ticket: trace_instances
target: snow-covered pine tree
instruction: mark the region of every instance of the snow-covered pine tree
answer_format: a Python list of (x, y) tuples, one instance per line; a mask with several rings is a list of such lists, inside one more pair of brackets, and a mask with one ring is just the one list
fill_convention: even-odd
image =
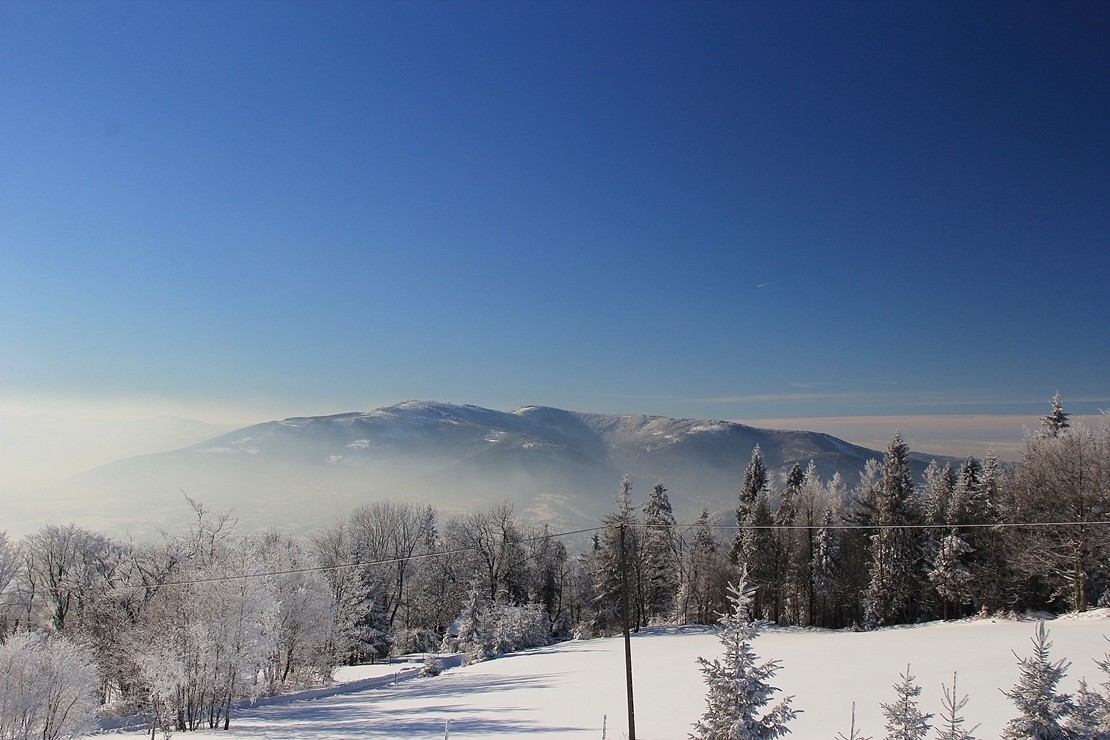
[(954, 527), (952, 532), (942, 539), (939, 551), (928, 576), (942, 601), (942, 618), (946, 619), (950, 617), (949, 606), (955, 606), (954, 616), (959, 616), (962, 605), (971, 603), (972, 595), (971, 590), (972, 576), (965, 562), (967, 557), (974, 550), (956, 532)]
[(978, 728), (978, 724), (969, 730), (963, 728), (965, 720), (961, 714), (969, 700), (966, 694), (958, 699), (957, 686), (957, 674), (953, 672), (953, 681), (951, 689), (942, 684), (942, 712), (936, 740), (976, 740), (972, 734)]
[(775, 580), (774, 559), (773, 521), (771, 517), (768, 492), (764, 491), (756, 499), (749, 512), (748, 519), (740, 533), (742, 536), (739, 562), (750, 579), (754, 592), (752, 612), (754, 618), (775, 617), (776, 597), (779, 585)]
[(1054, 395), (1051, 401), (1052, 405), (1051, 410), (1047, 415), (1041, 418), (1041, 427), (1040, 434), (1045, 437), (1052, 438), (1057, 438), (1064, 434), (1066, 430), (1070, 427), (1069, 416), (1063, 409), (1063, 403), (1061, 395), (1058, 390)]
[(689, 593), (689, 610), (693, 612), (687, 614), (687, 619), (699, 624), (708, 624), (717, 608), (718, 598), (718, 576), (723, 573), (725, 560), (719, 543), (713, 530), (713, 522), (708, 511), (703, 509), (693, 528), (688, 549), (687, 562)]
[(1071, 733), (1068, 737), (1103, 740), (1110, 737), (1106, 723), (1107, 706), (1105, 698), (1089, 688), (1085, 679), (1081, 679), (1073, 701), (1072, 711), (1065, 722), (1064, 727)]
[(452, 645), (446, 646), (458, 652), (464, 652), (468, 663), (480, 662), (491, 657), (491, 629), (487, 622), (487, 611), (484, 591), (479, 584), (479, 578), (475, 575), (458, 621), (457, 637)]
[(832, 508), (826, 508), (823, 521), (814, 538), (814, 549), (811, 564), (811, 570), (813, 582), (813, 603), (815, 617), (814, 624), (821, 626), (828, 626), (832, 620), (830, 615), (835, 614), (838, 606), (837, 586), (840, 560), (840, 539), (839, 532), (836, 528)]
[(865, 619), (869, 625), (876, 626), (907, 621), (911, 616), (911, 607), (918, 590), (916, 563), (918, 548), (914, 531), (905, 526), (917, 522), (918, 518), (910, 467), (909, 449), (899, 432), (895, 434), (890, 441), (882, 463), (875, 524), (880, 528), (871, 538), (870, 581), (865, 601)]
[(852, 705), (850, 730), (848, 735), (844, 735), (842, 732), (837, 734), (836, 738), (833, 740), (872, 740), (869, 736), (864, 737), (856, 727), (855, 722), (855, 701)]
[(1052, 643), (1048, 641), (1044, 621), (1038, 623), (1033, 639), (1034, 651), (1031, 657), (1019, 659), (1019, 678), (1014, 687), (1004, 693), (1018, 707), (1019, 715), (1007, 723), (1002, 737), (1008, 740), (1071, 740), (1072, 735), (1063, 725), (1073, 710), (1072, 698), (1065, 694), (1056, 693), (1058, 683), (1064, 676), (1070, 664), (1064, 661), (1050, 662), (1049, 653)]
[(678, 554), (673, 510), (662, 481), (658, 481), (643, 506), (644, 520), (641, 549), (643, 564), (644, 606), (648, 622), (670, 618), (679, 585)]
[(730, 611), (720, 616), (720, 640), (724, 648), (724, 657), (710, 661), (700, 657), (698, 661), (707, 684), (706, 711), (695, 724), (695, 732), (688, 736), (693, 740), (762, 740), (784, 736), (790, 732), (787, 723), (795, 718), (798, 712), (789, 705), (794, 697), (785, 697), (764, 713), (764, 709), (778, 689), (768, 683), (778, 670), (778, 662), (773, 660), (759, 664), (750, 644), (759, 633), (748, 612), (752, 602), (751, 590), (747, 583), (747, 572), (742, 567), (737, 585), (729, 585)]
[(915, 678), (910, 672), (908, 665), (906, 672), (900, 675), (900, 681), (893, 686), (898, 698), (893, 702), (880, 704), (886, 720), (884, 740), (924, 740), (930, 729), (929, 719), (934, 715), (920, 712), (916, 698), (921, 695), (922, 688), (915, 683)]
[(769, 482), (768, 472), (763, 462), (760, 448), (758, 444), (754, 447), (738, 496), (738, 505), (736, 511), (736, 518), (738, 530), (730, 552), (730, 559), (734, 562), (738, 561), (743, 545), (744, 527), (751, 515), (751, 510), (760, 494), (767, 491)]
[(635, 508), (632, 503), (632, 483), (627, 475), (622, 478), (620, 489), (615, 499), (616, 509), (602, 518), (603, 529), (599, 541), (600, 548), (594, 552), (591, 563), (593, 567), (592, 579), (595, 612), (592, 627), (593, 631), (603, 634), (619, 627), (622, 619), (621, 532), (623, 526), (624, 532), (625, 561), (627, 570), (630, 593), (629, 613), (635, 630), (641, 626), (638, 618), (642, 612), (636, 586), (640, 581), (638, 577), (638, 568), (641, 562), (640, 553), (641, 540)]

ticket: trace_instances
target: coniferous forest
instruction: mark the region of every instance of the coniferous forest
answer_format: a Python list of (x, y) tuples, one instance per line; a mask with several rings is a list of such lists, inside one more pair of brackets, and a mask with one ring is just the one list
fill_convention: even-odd
[[(757, 446), (739, 485), (735, 512), (726, 517), (705, 512), (693, 522), (676, 522), (663, 480), (639, 498), (627, 478), (618, 485), (613, 509), (592, 531), (564, 534), (524, 520), (506, 503), (447, 519), (432, 508), (399, 502), (373, 502), (303, 539), (280, 532), (241, 532), (232, 517), (190, 499), (196, 517), (186, 531), (165, 533), (157, 542), (123, 542), (74, 525), (50, 525), (16, 542), (0, 534), (1, 657), (11, 667), (41, 661), (40, 679), (57, 692), (95, 687), (98, 702), (116, 714), (146, 714), (153, 727), (183, 730), (228, 726), (237, 701), (327, 682), (335, 664), (373, 661), (408, 652), (452, 652), (472, 662), (562, 638), (610, 635), (620, 631), (626, 604), (632, 629), (655, 624), (713, 624), (736, 607), (728, 585), (741, 567), (747, 572), (746, 610), (754, 617), (781, 624), (859, 629), (985, 614), (1080, 611), (1109, 601), (1110, 416), (1095, 430), (1071, 423), (1058, 395), (1016, 464), (1001, 464), (990, 451), (956, 465), (932, 463), (918, 480), (910, 472), (908, 445), (896, 434), (850, 489), (838, 473), (822, 481), (813, 465), (795, 466), (780, 478), (765, 467)], [(584, 553), (567, 550), (585, 537)]]

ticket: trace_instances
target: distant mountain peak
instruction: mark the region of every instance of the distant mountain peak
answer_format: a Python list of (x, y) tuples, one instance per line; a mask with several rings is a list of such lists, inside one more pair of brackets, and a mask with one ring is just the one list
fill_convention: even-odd
[(133, 531), (136, 516), (149, 526), (150, 512), (180, 511), (182, 489), (214, 509), (234, 507), (241, 520), (264, 526), (318, 526), (332, 523), (368, 500), (389, 499), (433, 503), (446, 514), (476, 510), (497, 501), (509, 501), (521, 511), (546, 516), (553, 512), (569, 525), (589, 525), (608, 512), (622, 476), (629, 475), (640, 493), (659, 480), (666, 482), (677, 517), (692, 520), (704, 507), (728, 520), (753, 449), (757, 443), (772, 474), (780, 478), (795, 462), (805, 467), (811, 459), (824, 481), (838, 471), (851, 486), (866, 461), (882, 454), (824, 434), (761, 429), (726, 420), (678, 419), (654, 415), (580, 412), (530, 404), (508, 412), (472, 405), (423, 400), (410, 400), (370, 411), (296, 417), (254, 425), (175, 451), (119, 461), (77, 477), (59, 492), (67, 520), (79, 521), (82, 505), (96, 521), (112, 520)]

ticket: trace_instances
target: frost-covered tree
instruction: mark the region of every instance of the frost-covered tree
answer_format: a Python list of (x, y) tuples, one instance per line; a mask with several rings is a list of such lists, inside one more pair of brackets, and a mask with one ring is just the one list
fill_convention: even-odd
[(258, 544), (264, 569), (275, 574), (266, 580), (275, 603), (274, 620), (273, 651), (266, 662), (264, 672), (269, 694), (277, 693), (287, 686), (304, 686), (330, 676), (335, 657), (331, 649), (332, 627), (336, 622), (336, 607), (327, 580), (317, 568), (318, 563), (299, 541), (275, 532), (264, 535)]
[(1012, 688), (1004, 693), (1017, 707), (1019, 715), (1008, 722), (1003, 732), (1003, 738), (1010, 740), (1069, 740), (1073, 735), (1063, 726), (1073, 709), (1073, 702), (1069, 695), (1057, 692), (1057, 686), (1066, 673), (1069, 664), (1062, 660), (1051, 663), (1049, 654), (1052, 643), (1048, 641), (1044, 622), (1039, 622), (1032, 640), (1034, 648), (1032, 657), (1019, 658), (1019, 679)]
[(1045, 416), (1041, 418), (1041, 427), (1040, 434), (1045, 437), (1053, 438), (1057, 438), (1064, 434), (1070, 426), (1069, 416), (1063, 409), (1063, 403), (1061, 395), (1058, 390), (1054, 395), (1051, 401), (1052, 406), (1050, 412)]
[(751, 510), (759, 496), (767, 492), (769, 483), (769, 473), (763, 461), (760, 448), (757, 444), (753, 449), (738, 496), (738, 503), (736, 511), (736, 519), (738, 530), (730, 551), (730, 558), (733, 562), (737, 562), (743, 546), (743, 529), (751, 516)]
[(1110, 738), (1110, 725), (1107, 721), (1108, 706), (1106, 700), (1096, 691), (1090, 689), (1085, 679), (1080, 679), (1079, 685), (1073, 700), (1072, 710), (1064, 724), (1065, 729), (1071, 733), (1070, 737), (1087, 739), (1088, 738)]
[(751, 646), (759, 631), (748, 613), (752, 602), (746, 570), (742, 568), (737, 585), (729, 585), (730, 610), (720, 616), (720, 640), (724, 648), (724, 657), (712, 661), (699, 657), (698, 661), (707, 684), (706, 709), (690, 737), (696, 740), (760, 740), (784, 736), (790, 732), (787, 725), (799, 712), (790, 706), (793, 697), (785, 697), (772, 707), (765, 709), (778, 689), (769, 684), (780, 666), (773, 660), (760, 663)]
[[(622, 562), (626, 568), (629, 593), (629, 614), (633, 629), (638, 629), (642, 622), (638, 587), (641, 582), (639, 574), (641, 540), (635, 508), (632, 503), (632, 483), (628, 476), (624, 476), (617, 496), (615, 510), (602, 518), (603, 529), (592, 561), (595, 616), (592, 629), (603, 634), (620, 626), (622, 619), (623, 599)], [(623, 555), (622, 550), (622, 529), (623, 533)]]
[(415, 556), (428, 552), (429, 536), (435, 529), (436, 515), (434, 509), (406, 502), (376, 501), (358, 508), (348, 517), (347, 527), (359, 560), (367, 564), (368, 573), (379, 589), (379, 608), (386, 616), (386, 633), (405, 625), (404, 616), (413, 595), (414, 572), (419, 566)]
[(1102, 522), (1110, 504), (1110, 425), (1104, 425), (1094, 432), (1079, 423), (1067, 433), (1057, 436), (1027, 435), (1021, 465), (1013, 479), (1016, 516), (1018, 520), (1053, 525), (1027, 528), (1015, 533), (1011, 550), (1016, 560), (1014, 567), (1023, 578), (1023, 588), (1033, 605), (1084, 611), (1092, 600), (1098, 598), (1110, 577), (1106, 569), (1108, 529)]
[(492, 626), (489, 622), (483, 589), (479, 585), (477, 576), (473, 581), (461, 614), (457, 621), (457, 636), (452, 643), (445, 639), (445, 647), (453, 651), (465, 653), (468, 663), (479, 662), (494, 656)]
[(641, 538), (641, 553), (643, 576), (643, 591), (645, 616), (648, 621), (668, 618), (671, 614), (679, 585), (679, 575), (676, 525), (672, 507), (662, 481), (658, 481), (643, 506), (644, 518), (644, 527)]
[(775, 579), (773, 524), (768, 493), (764, 491), (757, 497), (748, 514), (748, 518), (741, 532), (742, 536), (738, 562), (744, 569), (753, 587), (754, 595), (752, 605), (752, 613), (757, 618), (772, 618), (776, 616), (778, 584)]
[[(17, 552), (8, 537), (6, 531), (0, 531), (0, 596), (2, 596), (19, 571), (19, 562)], [(0, 640), (6, 635), (9, 629), (8, 622), (9, 614), (0, 606)]]
[(917, 512), (910, 467), (909, 448), (897, 432), (890, 441), (882, 463), (875, 521), (878, 530), (871, 536), (870, 561), (870, 580), (865, 600), (865, 617), (868, 624), (875, 626), (908, 621), (914, 597), (918, 592), (917, 569), (918, 547), (913, 530), (906, 526), (917, 522)]
[(971, 604), (972, 594), (971, 590), (972, 576), (966, 564), (967, 556), (974, 550), (954, 531), (942, 539), (936, 558), (927, 576), (942, 600), (942, 618), (949, 619), (949, 605), (955, 605), (957, 616), (961, 605)]
[(689, 535), (685, 570), (688, 600), (681, 621), (708, 625), (712, 620), (712, 615), (724, 607), (720, 594), (724, 594), (724, 585), (727, 581), (726, 568), (727, 562), (713, 528), (713, 520), (707, 510), (703, 509)]
[(828, 626), (832, 620), (830, 615), (836, 612), (838, 604), (838, 586), (840, 559), (840, 532), (835, 526), (834, 514), (832, 508), (827, 508), (822, 522), (814, 537), (814, 548), (811, 563), (811, 570), (813, 581), (813, 600), (816, 625)]
[(972, 734), (978, 728), (978, 724), (968, 730), (963, 727), (965, 720), (961, 713), (966, 706), (969, 700), (967, 695), (959, 697), (957, 690), (957, 674), (953, 672), (953, 680), (951, 689), (942, 684), (942, 711), (937, 732), (936, 740), (976, 740)]
[(186, 536), (177, 538), (173, 544), (180, 560), (146, 605), (140, 622), (132, 634), (131, 652), (148, 706), (155, 707), (179, 730), (195, 730), (202, 726), (227, 729), (235, 702), (264, 694), (267, 685), (259, 680), (276, 648), (278, 606), (270, 579), (259, 574), (265, 572), (256, 544), (235, 537), (226, 515), (212, 518), (203, 507), (196, 503), (197, 523)]
[(95, 592), (103, 587), (112, 570), (112, 550), (109, 540), (102, 535), (69, 523), (64, 526), (48, 525), (26, 538), (22, 544), (25, 580), (23, 588), (29, 624), (41, 613), (55, 631), (63, 632), (79, 618), (85, 607), (95, 599)]
[(922, 690), (907, 666), (906, 672), (900, 675), (900, 681), (893, 686), (897, 696), (896, 701), (880, 704), (886, 719), (884, 740), (924, 740), (930, 729), (929, 721), (933, 714), (922, 713), (918, 706), (918, 699)]
[(7, 740), (53, 740), (80, 736), (92, 728), (97, 701), (96, 694), (98, 681), (94, 665), (73, 643), (62, 636), (24, 631), (13, 635), (0, 646), (0, 738)]
[(852, 704), (850, 729), (848, 735), (843, 734), (842, 732), (838, 733), (835, 740), (871, 740), (870, 736), (863, 736), (860, 731), (856, 728), (855, 721), (856, 721), (855, 712), (855, 701)]

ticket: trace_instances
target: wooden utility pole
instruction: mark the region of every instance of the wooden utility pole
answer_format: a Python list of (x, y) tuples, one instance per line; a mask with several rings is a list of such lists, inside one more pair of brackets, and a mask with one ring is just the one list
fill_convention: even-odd
[(620, 560), (622, 591), (623, 631), (624, 639), (627, 689), (628, 719), (628, 740), (636, 740), (635, 727), (632, 665), (629, 622), (629, 596), (625, 550), (625, 526), (622, 522), (619, 526), (620, 544)]

